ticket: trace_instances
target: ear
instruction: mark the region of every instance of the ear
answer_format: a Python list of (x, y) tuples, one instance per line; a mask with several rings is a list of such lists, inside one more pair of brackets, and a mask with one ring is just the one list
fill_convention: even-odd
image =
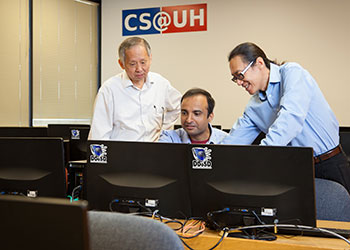
[(255, 64), (259, 66), (260, 67), (266, 67), (265, 63), (262, 57), (258, 57), (256, 60)]
[(213, 112), (209, 115), (208, 120), (208, 122), (211, 123), (211, 121), (212, 121), (214, 117), (214, 113)]
[(123, 70), (125, 69), (124, 65), (120, 59), (118, 59), (118, 62), (120, 66)]

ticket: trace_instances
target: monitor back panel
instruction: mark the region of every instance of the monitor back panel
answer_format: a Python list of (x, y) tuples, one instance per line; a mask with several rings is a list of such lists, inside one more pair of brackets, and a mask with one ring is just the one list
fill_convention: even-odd
[[(232, 219), (231, 224), (244, 224), (242, 220), (245, 215), (249, 217), (254, 211), (267, 223), (273, 223), (276, 218), (282, 223), (293, 223), (314, 226), (316, 225), (314, 186), (313, 152), (311, 148), (277, 147), (262, 146), (196, 145), (190, 145), (192, 154), (189, 160), (190, 168), (192, 215), (207, 218), (208, 212), (221, 213), (220, 220)], [(229, 217), (221, 210), (230, 208)], [(203, 156), (202, 162), (197, 159), (196, 152)], [(272, 210), (277, 215), (268, 215)], [(237, 221), (235, 221), (234, 215), (237, 215)]]
[(48, 136), (53, 137), (61, 137), (65, 140), (70, 140), (72, 135), (71, 134), (71, 130), (75, 128), (75, 127), (84, 128), (90, 129), (90, 125), (86, 124), (75, 124), (77, 125), (71, 124), (48, 124)]
[(62, 198), (66, 196), (66, 185), (64, 155), (63, 142), (61, 138), (15, 138), (0, 138), (0, 151), (3, 157), (0, 158), (0, 192), (7, 194), (32, 195), (54, 197), (60, 197)]
[(122, 212), (132, 212), (141, 205), (153, 211), (158, 210), (161, 215), (171, 217), (182, 218), (190, 215), (190, 208), (188, 176), (186, 168), (187, 159), (186, 150), (187, 145), (181, 144), (168, 144), (158, 143), (136, 142), (98, 141), (89, 141), (89, 151), (85, 176), (86, 189), (85, 191), (90, 208), (101, 210), (114, 210)]
[(64, 249), (85, 250), (89, 250), (89, 244), (87, 220), (87, 202), (80, 202), (70, 203), (67, 199), (47, 198), (33, 198), (5, 195), (0, 196), (0, 217), (1, 225), (0, 229), (1, 239), (1, 249), (42, 249), (59, 250)]
[(45, 127), (0, 127), (0, 137), (47, 137), (47, 128)]
[(344, 151), (347, 156), (349, 163), (350, 161), (350, 127), (340, 127), (339, 132), (340, 138), (340, 142)]
[(87, 126), (82, 127), (80, 126), (72, 126), (68, 128), (70, 132), (69, 153), (69, 161), (86, 160), (87, 158), (87, 143), (88, 135), (91, 127)]

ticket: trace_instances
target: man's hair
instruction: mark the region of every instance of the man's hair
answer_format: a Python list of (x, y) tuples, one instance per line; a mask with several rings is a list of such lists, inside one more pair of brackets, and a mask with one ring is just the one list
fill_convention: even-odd
[(151, 54), (151, 48), (148, 42), (144, 39), (140, 37), (131, 37), (126, 39), (120, 44), (118, 51), (119, 57), (119, 58), (124, 65), (125, 61), (125, 51), (136, 45), (140, 45), (144, 46), (147, 52), (148, 56), (152, 55)]
[(211, 95), (210, 93), (203, 89), (197, 88), (193, 88), (189, 90), (182, 96), (181, 100), (181, 104), (184, 99), (189, 97), (198, 95), (202, 95), (206, 97), (208, 106), (207, 111), (208, 109), (208, 113), (207, 118), (212, 113), (215, 105), (215, 101)]
[(249, 62), (254, 61), (259, 57), (261, 57), (264, 61), (265, 64), (268, 69), (270, 69), (270, 63), (278, 64), (275, 62), (267, 58), (267, 57), (263, 50), (255, 44), (253, 43), (247, 42), (239, 45), (234, 48), (230, 53), (228, 57), (228, 61), (229, 61), (236, 56), (241, 56), (242, 60), (247, 63), (251, 63)]

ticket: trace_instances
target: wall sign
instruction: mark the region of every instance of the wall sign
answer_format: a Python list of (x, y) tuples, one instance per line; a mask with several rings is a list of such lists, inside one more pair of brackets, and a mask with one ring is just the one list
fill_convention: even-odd
[(207, 31), (207, 4), (194, 4), (192, 5), (171, 6), (139, 9), (122, 10), (123, 37), (124, 36), (155, 34), (173, 33), (182, 32)]

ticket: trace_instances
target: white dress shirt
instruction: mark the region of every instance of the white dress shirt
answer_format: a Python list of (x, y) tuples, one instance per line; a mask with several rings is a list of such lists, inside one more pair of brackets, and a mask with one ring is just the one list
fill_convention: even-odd
[(146, 81), (141, 89), (135, 87), (127, 75), (125, 71), (124, 72), (110, 78), (100, 88), (96, 98), (94, 112), (88, 140), (108, 140), (131, 141), (157, 141), (160, 135), (161, 129), (170, 129), (179, 117), (181, 93), (172, 87), (169, 81), (157, 73), (149, 72)]

